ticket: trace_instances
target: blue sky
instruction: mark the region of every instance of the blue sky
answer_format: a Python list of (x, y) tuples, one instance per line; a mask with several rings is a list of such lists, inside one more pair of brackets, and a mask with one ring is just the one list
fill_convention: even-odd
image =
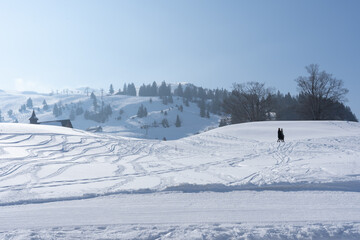
[(306, 75), (305, 66), (314, 63), (319, 64), (321, 69), (333, 74), (337, 78), (344, 80), (346, 86), (350, 91), (347, 103), (360, 118), (360, 80), (360, 0), (309, 0), (295, 1), (281, 0), (215, 1), (211, 0), (147, 1), (72, 0), (35, 1), (0, 0), (0, 89), (11, 90), (29, 90), (44, 91), (85, 86), (108, 89), (111, 82), (117, 90), (125, 83), (134, 82), (137, 86), (143, 83), (160, 82), (190, 82), (202, 87), (231, 89), (232, 83), (237, 82), (258, 81), (283, 92), (297, 93), (295, 79), (301, 75)]

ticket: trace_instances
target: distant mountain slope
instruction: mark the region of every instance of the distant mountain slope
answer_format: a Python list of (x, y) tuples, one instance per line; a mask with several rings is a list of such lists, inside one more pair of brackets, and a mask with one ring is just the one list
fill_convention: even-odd
[[(111, 134), (96, 134), (60, 127), (24, 124), (0, 123), (0, 205), (40, 202), (87, 198), (104, 195), (131, 192), (183, 191), (187, 192), (208, 191), (226, 191), (251, 189), (262, 190), (268, 189), (277, 190), (301, 190), (360, 191), (360, 124), (351, 122), (337, 122), (329, 121), (307, 122), (259, 122), (227, 126), (189, 137), (173, 141), (145, 140), (112, 136)], [(285, 143), (276, 143), (276, 132), (278, 127), (284, 128), (285, 136)]]
[[(85, 94), (80, 94), (78, 90), (76, 93), (71, 92), (67, 94), (66, 93), (50, 95), (33, 92), (18, 93), (14, 92), (0, 92), (0, 109), (3, 122), (13, 122), (28, 123), (33, 109), (35, 109), (36, 114), (40, 121), (46, 121), (58, 119), (67, 119), (71, 118), (71, 111), (75, 113), (72, 118), (74, 128), (85, 130), (92, 127), (101, 126), (104, 132), (114, 134), (120, 136), (128, 136), (140, 138), (159, 139), (165, 138), (169, 140), (176, 139), (195, 134), (218, 126), (219, 116), (210, 114), (210, 118), (204, 118), (200, 117), (200, 110), (196, 103), (191, 103), (187, 107), (183, 102), (183, 98), (173, 97), (173, 103), (163, 104), (162, 100), (157, 97), (137, 97), (117, 95), (107, 96), (96, 95), (97, 110), (94, 109), (93, 99)], [(92, 120), (86, 119), (85, 114), (86, 110), (90, 113), (98, 112), (109, 105), (113, 113), (106, 120), (97, 122)], [(148, 115), (141, 118), (137, 116), (138, 109), (142, 105), (146, 107)], [(61, 115), (54, 117), (53, 110), (55, 104), (61, 109)], [(30, 97), (34, 107), (26, 107), (24, 111), (19, 111), (23, 105), (26, 105)], [(175, 127), (176, 117), (179, 116), (181, 123), (181, 127)], [(43, 100), (47, 101), (48, 109), (44, 110)], [(168, 123), (168, 127), (161, 124), (165, 118)], [(76, 111), (80, 109), (79, 114)]]

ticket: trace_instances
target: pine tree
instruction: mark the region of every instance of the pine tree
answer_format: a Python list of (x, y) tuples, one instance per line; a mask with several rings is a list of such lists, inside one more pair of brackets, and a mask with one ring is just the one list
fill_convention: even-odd
[(27, 100), (26, 106), (30, 109), (33, 108), (33, 103), (31, 98), (30, 98), (28, 99)]
[(176, 119), (175, 126), (177, 127), (181, 127), (181, 121), (179, 117), (179, 116), (178, 114)]
[(134, 83), (132, 83), (128, 85), (127, 90), (127, 95), (132, 96), (136, 96), (136, 88), (134, 84)]
[(139, 89), (139, 96), (147, 96), (146, 87), (144, 83)]
[(184, 95), (183, 90), (181, 83), (180, 82), (178, 86), (175, 90), (174, 93), (176, 96), (183, 97), (183, 93)]
[(147, 117), (148, 114), (147, 109), (145, 106), (144, 111), (144, 117)]
[(46, 111), (47, 111), (49, 107), (45, 99), (44, 98), (42, 105), (43, 103), (43, 110)]
[(157, 96), (158, 94), (158, 90), (157, 83), (154, 81), (151, 87), (151, 96)]
[(109, 94), (112, 95), (114, 94), (114, 89), (112, 84), (110, 84)]
[(90, 96), (91, 99), (95, 99), (96, 97), (93, 91)]
[(19, 110), (20, 113), (21, 111), (21, 113), (25, 111), (26, 111), (26, 105), (24, 104), (22, 105), (21, 106)]
[(219, 125), (219, 127), (222, 127), (227, 125), (227, 124), (225, 119), (221, 119)]
[(164, 118), (161, 123), (164, 128), (168, 128), (169, 126), (168, 120), (165, 118)]
[(123, 95), (128, 95), (127, 88), (127, 84), (125, 83), (123, 87)]
[(141, 105), (138, 110), (137, 115), (140, 119), (141, 118), (146, 117), (148, 113), (147, 112), (146, 106), (145, 108), (141, 103)]

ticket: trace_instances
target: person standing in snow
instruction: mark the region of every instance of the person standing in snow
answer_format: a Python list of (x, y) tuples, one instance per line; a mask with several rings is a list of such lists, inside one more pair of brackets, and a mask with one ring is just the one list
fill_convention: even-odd
[(276, 142), (280, 142), (280, 141), (284, 142), (284, 136), (283, 129), (282, 128), (278, 128), (278, 141)]
[(281, 138), (281, 130), (282, 129), (278, 128), (278, 138), (277, 142), (280, 142)]

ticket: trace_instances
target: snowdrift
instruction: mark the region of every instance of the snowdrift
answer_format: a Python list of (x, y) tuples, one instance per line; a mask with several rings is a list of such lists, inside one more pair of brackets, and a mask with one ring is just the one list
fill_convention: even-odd
[[(329, 121), (281, 121), (273, 122), (257, 122), (227, 126), (189, 137), (172, 141), (147, 140), (92, 134), (79, 130), (50, 126), (0, 123), (0, 205), (5, 205), (79, 199), (123, 193), (144, 193), (166, 191), (198, 192), (205, 191), (269, 190), (295, 191), (300, 190), (360, 191), (360, 124), (351, 122)], [(285, 143), (277, 143), (277, 128), (284, 128)]]

